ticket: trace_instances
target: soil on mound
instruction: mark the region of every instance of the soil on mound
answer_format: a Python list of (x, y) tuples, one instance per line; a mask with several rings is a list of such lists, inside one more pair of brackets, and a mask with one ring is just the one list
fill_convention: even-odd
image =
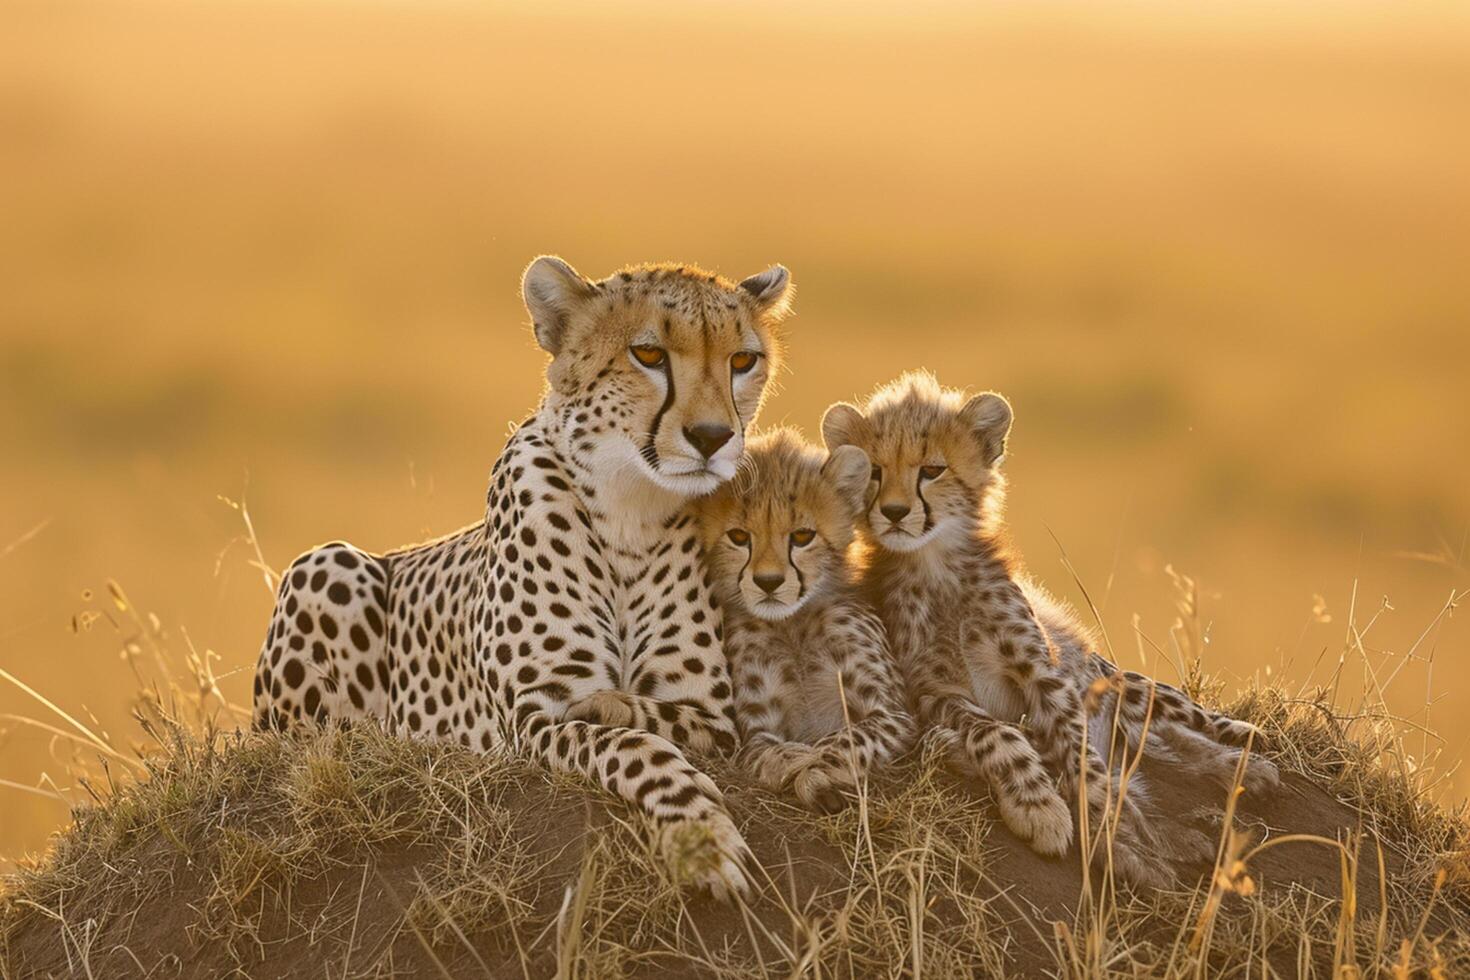
[[(1182, 867), (1179, 893), (1142, 895), (1096, 887), (1086, 901), (1079, 861), (1041, 859), (1004, 829), (982, 793), (918, 762), (869, 792), (861, 804), (831, 817), (814, 816), (722, 772), (729, 805), (769, 878), (746, 910), (684, 895), (645, 851), (629, 810), (579, 783), (520, 764), (353, 731), (295, 740), (251, 736), (224, 747), (181, 743), (150, 779), (78, 814), (44, 862), (9, 881), (0, 909), (0, 963), (5, 977), (311, 977), (781, 976), (1166, 975), (1268, 962), (1280, 976), (1333, 974), (1334, 962), (1383, 963), (1409, 941), (1414, 962), (1466, 967), (1466, 905), (1437, 886), (1418, 842), (1304, 777), (1289, 775), (1270, 798), (1243, 800), (1238, 822), (1257, 837), (1302, 834), (1361, 845), (1355, 867), (1334, 847), (1310, 840), (1270, 847), (1248, 862), (1254, 895), (1237, 878), (1216, 913), (1207, 898), (1211, 867)], [(1155, 805), (1171, 818), (1219, 833), (1219, 794), (1183, 772), (1147, 769)], [(1345, 867), (1357, 895), (1343, 915)]]

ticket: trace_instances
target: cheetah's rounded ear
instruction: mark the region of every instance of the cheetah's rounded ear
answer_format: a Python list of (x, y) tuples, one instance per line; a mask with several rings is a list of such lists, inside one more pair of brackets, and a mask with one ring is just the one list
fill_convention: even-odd
[(824, 443), (829, 452), (835, 451), (838, 447), (855, 444), (862, 441), (867, 431), (867, 420), (857, 408), (849, 403), (839, 402), (829, 407), (821, 421), (821, 431)]
[(1013, 413), (1009, 402), (999, 394), (987, 392), (970, 399), (960, 410), (958, 418), (979, 445), (985, 466), (995, 466), (1005, 454), (1007, 437), (1013, 420)]
[(871, 477), (872, 465), (866, 452), (854, 445), (842, 445), (833, 450), (822, 468), (822, 474), (837, 490), (842, 499), (857, 513), (863, 510)]
[(522, 287), (524, 302), (532, 318), (535, 335), (539, 346), (554, 356), (559, 353), (565, 339), (566, 328), (571, 314), (578, 305), (595, 294), (597, 287), (560, 258), (548, 254), (534, 259), (523, 274)]
[(760, 313), (769, 319), (776, 320), (786, 316), (790, 311), (794, 291), (789, 272), (784, 266), (777, 264), (756, 275), (746, 278), (739, 283), (740, 288), (752, 296)]

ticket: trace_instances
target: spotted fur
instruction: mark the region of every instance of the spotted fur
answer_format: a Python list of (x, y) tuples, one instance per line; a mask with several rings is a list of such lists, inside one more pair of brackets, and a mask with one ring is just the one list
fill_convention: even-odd
[(829, 458), (789, 430), (777, 430), (751, 442), (741, 474), (700, 507), (707, 560), (724, 612), (738, 723), (744, 742), (739, 761), (769, 787), (793, 792), (804, 804), (827, 812), (843, 807), (858, 780), (908, 749), (915, 728), (904, 704), (881, 621), (856, 588), (847, 559), (857, 517), (863, 509), (870, 465), (863, 451), (845, 446)]
[(633, 267), (594, 284), (557, 259), (542, 257), (529, 266), (522, 285), (539, 344), (550, 354), (549, 389), (536, 413), (518, 427), (493, 468), (484, 521), (437, 541), (378, 556), (339, 542), (311, 550), (285, 573), (255, 679), (255, 723), (260, 727), (373, 719), (407, 735), (450, 740), (483, 751), (502, 749), (531, 755), (555, 769), (581, 773), (643, 809), (666, 856), (721, 895), (745, 891), (748, 852), (713, 783), (684, 753), (730, 753), (737, 746), (734, 710), (721, 640), (722, 620), (702, 565), (699, 536), (690, 502), (731, 477), (779, 353), (773, 327), (789, 300), (789, 278), (781, 266), (736, 284), (694, 269), (668, 266)]
[[(1005, 542), (1001, 511), (1005, 484), (999, 471), (1013, 415), (1005, 398), (988, 393), (969, 399), (923, 373), (910, 373), (876, 392), (861, 409), (842, 403), (827, 410), (822, 432), (829, 448), (855, 444), (872, 458), (870, 499), (859, 528), (874, 548), (866, 582), (880, 607), (921, 723), (946, 732), (958, 755), (989, 776), (1008, 824), (1042, 853), (1061, 853), (1072, 835), (1070, 815), (1057, 799), (1075, 800), (1084, 781), (1091, 828), (1099, 828), (1106, 807), (1117, 807), (1120, 787), (1107, 762), (1114, 716), (1135, 751), (1146, 729), (1148, 751), (1185, 760), (1225, 783), (1232, 777), (1250, 726), (1207, 711), (1174, 688), (1115, 668), (1094, 653), (1091, 640), (1070, 612), (1025, 578)], [(1142, 813), (1146, 790), (1136, 778), (1127, 788), (1111, 852), (1120, 871), (1135, 882), (1167, 883), (1166, 856), (1193, 857), (1209, 847), (1198, 835), (1159, 836)], [(1276, 782), (1275, 768), (1263, 759), (1252, 759), (1247, 787), (1264, 787)], [(1084, 698), (1097, 710), (1089, 727)]]

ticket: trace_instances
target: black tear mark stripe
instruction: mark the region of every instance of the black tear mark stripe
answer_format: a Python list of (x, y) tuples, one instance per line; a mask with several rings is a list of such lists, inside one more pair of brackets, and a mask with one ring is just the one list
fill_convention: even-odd
[(923, 533), (929, 532), (933, 527), (932, 513), (929, 504), (922, 491), (923, 479), (922, 466), (916, 475), (916, 483), (915, 488), (917, 496), (920, 501), (924, 511), (924, 520)]
[(740, 411), (739, 405), (734, 393), (734, 385), (736, 374), (733, 363), (729, 363), (729, 389), (731, 408), (739, 426), (739, 430), (743, 438), (746, 431), (746, 423)]
[(794, 546), (788, 535), (788, 564), (795, 573), (798, 583), (798, 590), (797, 599), (799, 600), (804, 596), (805, 590), (805, 582), (804, 575), (794, 559)]
[(675, 386), (672, 368), (672, 355), (666, 352), (661, 368), (666, 381), (666, 395), (652, 422), (643, 454), (651, 468), (657, 470), (659, 459), (656, 440), (663, 417), (672, 406), (675, 399)]

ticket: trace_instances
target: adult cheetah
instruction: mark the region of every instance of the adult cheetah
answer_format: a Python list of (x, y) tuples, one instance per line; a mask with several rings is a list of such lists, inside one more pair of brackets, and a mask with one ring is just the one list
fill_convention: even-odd
[[(1090, 827), (1101, 828), (1104, 806), (1120, 806), (1107, 761), (1115, 716), (1134, 752), (1143, 740), (1151, 755), (1176, 759), (1228, 785), (1253, 726), (1206, 710), (1173, 687), (1116, 668), (1094, 652), (1091, 641), (1072, 613), (1020, 573), (1019, 561), (1006, 544), (1001, 513), (1005, 482), (999, 469), (1012, 421), (1010, 403), (992, 392), (969, 398), (923, 372), (913, 372), (878, 390), (861, 409), (844, 403), (830, 407), (821, 426), (828, 449), (851, 445), (864, 449), (873, 461), (869, 504), (860, 527), (874, 550), (867, 585), (878, 600), (921, 723), (950, 732), (957, 750), (990, 777), (1008, 824), (1043, 854), (1065, 851), (1073, 827), (1066, 808), (1057, 809), (1054, 786), (1069, 798), (1077, 796), (1084, 762)], [(1163, 858), (1212, 855), (1207, 839), (1182, 827), (1172, 835), (1159, 834), (1138, 805), (1147, 794), (1140, 779), (1127, 789), (1111, 852), (1121, 874), (1138, 883), (1164, 884), (1173, 879)], [(1271, 762), (1253, 757), (1245, 776), (1248, 788), (1269, 788), (1278, 778)], [(1090, 727), (1084, 707), (1089, 700), (1094, 710)]]
[(632, 267), (594, 283), (555, 257), (540, 257), (524, 273), (523, 292), (539, 345), (550, 355), (547, 390), (537, 411), (517, 428), (492, 470), (484, 521), (439, 540), (377, 556), (341, 542), (315, 548), (292, 563), (284, 577), (255, 678), (255, 722), (258, 727), (373, 719), (400, 733), (531, 755), (554, 769), (581, 773), (640, 807), (652, 821), (661, 851), (698, 884), (724, 896), (745, 891), (748, 851), (711, 780), (688, 761), (682, 751), (729, 753), (737, 744), (718, 607), (701, 566), (700, 542), (690, 502), (732, 477), (779, 354), (774, 326), (790, 307), (790, 276), (778, 265), (736, 284), (696, 269), (663, 265)]

